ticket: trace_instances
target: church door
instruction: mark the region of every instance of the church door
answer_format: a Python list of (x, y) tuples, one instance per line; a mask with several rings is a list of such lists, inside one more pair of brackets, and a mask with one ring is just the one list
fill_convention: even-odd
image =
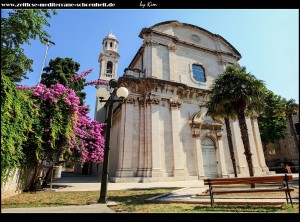
[(204, 138), (201, 143), (202, 153), (203, 161), (203, 165), (204, 173), (205, 177), (212, 178), (217, 178), (218, 176), (218, 172), (216, 155), (216, 151), (215, 146), (212, 140), (208, 138)]

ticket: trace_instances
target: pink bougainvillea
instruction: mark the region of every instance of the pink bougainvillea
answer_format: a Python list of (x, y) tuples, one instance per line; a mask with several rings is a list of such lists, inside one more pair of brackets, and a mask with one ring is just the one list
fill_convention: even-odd
[(92, 85), (96, 86), (99, 85), (108, 85), (108, 81), (97, 79), (99, 80), (93, 80), (89, 82), (85, 83), (85, 86)]
[[(52, 141), (55, 136), (55, 124), (59, 126), (58, 119), (60, 118), (51, 117), (51, 109), (56, 110), (58, 113), (63, 111), (67, 118), (63, 121), (71, 121), (66, 124), (71, 126), (71, 131), (66, 133), (65, 137), (65, 141), (67, 141), (67, 145), (64, 149), (75, 156), (79, 157), (79, 161), (83, 163), (87, 161), (98, 162), (102, 162), (104, 153), (104, 138), (102, 134), (104, 124), (91, 119), (88, 115), (89, 111), (87, 105), (80, 106), (80, 101), (73, 89), (70, 89), (59, 83), (52, 85), (49, 87), (40, 83), (36, 86), (32, 87), (22, 86), (18, 86), (18, 90), (32, 90), (32, 95), (36, 100), (39, 105), (34, 104), (34, 108), (40, 108), (42, 112), (48, 111), (49, 115), (47, 120), (43, 119), (44, 127), (44, 135), (43, 137), (48, 139), (42, 142), (53, 143), (53, 147), (56, 143)], [(76, 75), (70, 81), (74, 81), (82, 79), (87, 75), (93, 71), (91, 69)], [(87, 83), (86, 85), (107, 85), (107, 81), (98, 80)]]
[(84, 71), (78, 74), (76, 74), (69, 80), (72, 82), (78, 80), (84, 79), (84, 77), (91, 73), (93, 70), (94, 69), (91, 69)]

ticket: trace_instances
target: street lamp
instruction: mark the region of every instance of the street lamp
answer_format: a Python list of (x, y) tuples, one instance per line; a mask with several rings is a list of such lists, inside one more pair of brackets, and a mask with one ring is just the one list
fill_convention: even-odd
[(45, 38), (42, 39), (46, 42), (47, 42), (46, 50), (45, 52), (43, 61), (41, 70), (39, 78), (38, 84), (40, 83), (43, 70), (47, 54), (49, 46), (51, 45), (55, 45), (55, 43)]
[[(101, 88), (97, 89), (97, 93), (96, 94), (99, 99), (100, 102), (105, 102), (108, 106), (108, 114), (106, 122), (107, 122), (106, 130), (105, 145), (104, 154), (104, 158), (102, 172), (102, 174), (100, 196), (98, 203), (107, 203), (107, 191), (108, 175), (109, 161), (110, 139), (110, 132), (112, 124), (113, 103), (118, 102), (123, 102), (126, 97), (127, 99), (128, 93), (128, 89), (124, 87), (117, 87), (118, 84), (116, 79), (111, 79), (109, 82), (109, 86), (112, 91), (112, 92), (107, 91), (105, 88)], [(106, 100), (103, 100), (105, 99), (110, 93), (110, 97)], [(117, 97), (120, 99), (115, 99), (113, 98)]]

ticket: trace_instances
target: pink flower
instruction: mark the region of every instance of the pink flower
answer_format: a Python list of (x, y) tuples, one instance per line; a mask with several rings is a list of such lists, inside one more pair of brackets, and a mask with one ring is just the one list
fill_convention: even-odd
[[(71, 131), (65, 136), (67, 147), (64, 148), (74, 156), (79, 157), (79, 161), (83, 163), (87, 161), (99, 162), (103, 161), (104, 149), (104, 138), (102, 134), (103, 128), (106, 125), (93, 120), (88, 116), (89, 112), (88, 105), (80, 106), (80, 101), (73, 89), (70, 89), (61, 84), (56, 83), (47, 88), (43, 83), (33, 87), (21, 86), (16, 87), (21, 90), (27, 90), (32, 89), (32, 95), (35, 101), (42, 103), (39, 107), (35, 104), (32, 104), (33, 108), (40, 108), (39, 113), (43, 114), (46, 112), (50, 114), (49, 120), (42, 120), (51, 125), (44, 130), (44, 132), (48, 132), (52, 129), (52, 125), (54, 116), (57, 112), (64, 112), (62, 114), (67, 122), (71, 127)], [(82, 79), (87, 75), (92, 72), (92, 68), (79, 74), (74, 75), (73, 81)], [(108, 81), (96, 80), (86, 84), (87, 85), (98, 84), (108, 85)], [(47, 142), (55, 146), (55, 141), (47, 140)], [(51, 135), (55, 139), (59, 134), (54, 135), (56, 136)], [(61, 133), (53, 131), (52, 133)], [(60, 124), (56, 122), (55, 124)]]

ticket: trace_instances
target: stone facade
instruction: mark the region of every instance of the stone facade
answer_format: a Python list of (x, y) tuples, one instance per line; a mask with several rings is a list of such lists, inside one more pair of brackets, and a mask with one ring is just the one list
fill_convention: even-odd
[[(293, 172), (299, 172), (299, 152), (295, 144), (295, 143), (294, 139), (291, 133), (291, 127), (290, 128), (289, 123), (287, 120), (287, 133), (284, 139), (278, 140), (280, 141), (276, 144), (270, 143), (266, 146), (264, 150), (267, 164), (269, 167), (277, 171), (285, 171), (284, 168), (284, 164), (288, 162), (291, 166)], [(299, 114), (298, 112), (295, 116), (294, 114), (292, 119), (294, 124), (292, 127), (298, 127), (297, 131), (297, 135), (298, 143), (299, 145)]]
[[(117, 104), (114, 111), (110, 145), (109, 174), (111, 182), (126, 182), (130, 181), (141, 182), (201, 179), (207, 177), (233, 177), (232, 163), (230, 158), (225, 125), (221, 120), (216, 120), (205, 115), (207, 110), (204, 105), (208, 98), (210, 86), (218, 75), (222, 73), (228, 64), (237, 64), (242, 55), (222, 37), (196, 26), (175, 21), (170, 21), (157, 24), (149, 28), (143, 28), (139, 36), (144, 41), (123, 76), (118, 79), (119, 86), (127, 87), (130, 93), (124, 104)], [(270, 172), (266, 164), (256, 118), (247, 118), (247, 122), (255, 175), (265, 175)], [(239, 127), (237, 120), (230, 120), (238, 172), (238, 176), (248, 176), (249, 174)], [(204, 71), (205, 81), (200, 81), (195, 76), (194, 66), (201, 67)], [(104, 109), (97, 105), (95, 117), (100, 121)], [(94, 165), (93, 170), (94, 174), (101, 174), (101, 167)]]

